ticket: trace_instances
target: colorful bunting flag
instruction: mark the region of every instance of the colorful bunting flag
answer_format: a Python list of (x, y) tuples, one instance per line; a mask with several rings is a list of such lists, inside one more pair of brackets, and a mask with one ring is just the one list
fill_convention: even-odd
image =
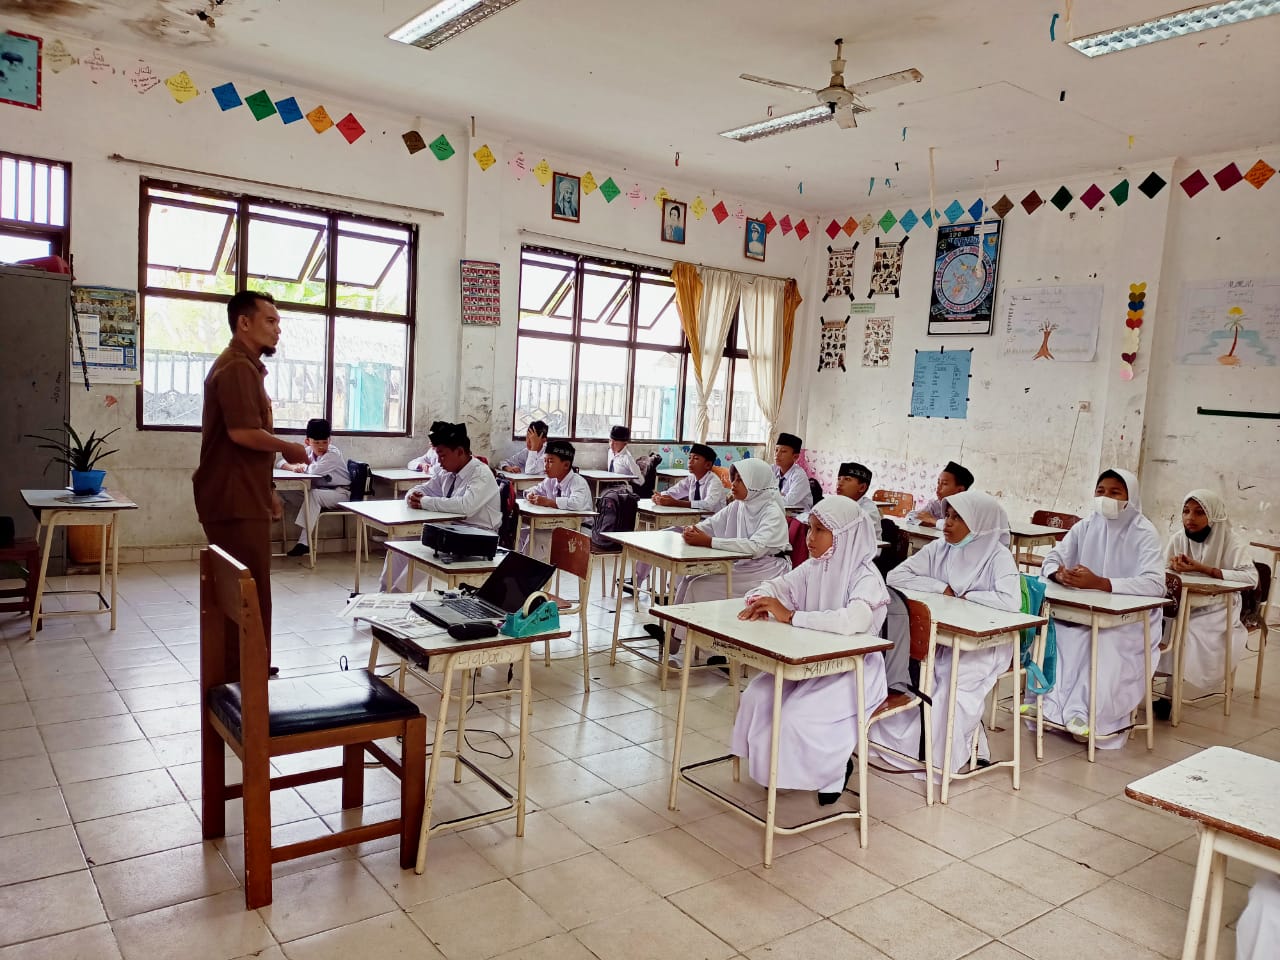
[(199, 92), (187, 71), (183, 70), (165, 79), (165, 84), (176, 102), (180, 104), (184, 104), (199, 95)]
[(1004, 219), (1009, 212), (1013, 209), (1014, 204), (1007, 195), (1003, 194), (991, 208), (999, 218)]
[(365, 129), (359, 122), (353, 113), (349, 112), (339, 121), (335, 125), (340, 132), (350, 145), (357, 140), (365, 133)]
[(627, 196), (631, 203), (634, 210), (639, 208), (645, 201), (646, 197), (640, 185), (637, 183), (627, 192)]
[(552, 178), (553, 172), (547, 160), (543, 158), (531, 169), (540, 185), (544, 187), (548, 185)]
[(145, 94), (162, 82), (149, 65), (139, 60), (139, 65), (127, 74), (129, 82), (139, 94)]
[(522, 150), (509, 159), (508, 166), (517, 181), (521, 180), (528, 169), (527, 162)]
[(771, 233), (773, 229), (777, 226), (777, 222), (770, 211), (761, 219), (766, 228), (766, 234)]
[(969, 207), (967, 212), (973, 221), (977, 222), (981, 221), (983, 215), (985, 210), (985, 204), (982, 199), (978, 199)]
[(1033, 190), (1022, 199), (1021, 205), (1029, 216), (1032, 214), (1044, 203), (1043, 199), (1039, 196), (1037, 191)]
[(621, 193), (620, 189), (611, 177), (610, 177), (600, 184), (599, 189), (607, 203), (612, 203), (615, 198)]
[(742, 205), (739, 205), (733, 213), (733, 218), (741, 224), (746, 220), (746, 212)]
[(599, 186), (596, 181), (592, 172), (587, 170), (582, 176), (580, 182), (581, 187), (584, 196), (588, 196), (597, 190)]
[(303, 113), (295, 97), (292, 96), (276, 102), (275, 106), (283, 124), (287, 125), (303, 119)]
[(1112, 198), (1114, 203), (1118, 206), (1123, 206), (1128, 199), (1130, 183), (1128, 179), (1123, 179), (1112, 188), (1109, 193)]
[(868, 213), (864, 217), (859, 224), (861, 231), (864, 235), (870, 232), (870, 231), (876, 223), (872, 214)]
[(1092, 184), (1080, 197), (1081, 202), (1090, 210), (1094, 209), (1101, 200), (1106, 196), (1100, 188), (1096, 184)]
[(805, 220), (803, 218), (795, 227), (795, 231), (799, 239), (803, 241), (807, 237), (810, 232), (810, 230)]
[(664, 200), (668, 199), (671, 195), (665, 187), (661, 187), (654, 195), (653, 198), (655, 205), (661, 208)]
[(883, 232), (887, 234), (897, 221), (897, 219), (891, 210), (886, 210), (878, 222), (878, 224)]
[(793, 228), (789, 214), (785, 214), (778, 223), (784, 236), (789, 234)]
[(1271, 178), (1275, 173), (1275, 169), (1264, 161), (1260, 159), (1245, 174), (1244, 179), (1248, 182), (1256, 189), (1261, 189)]
[(727, 208), (723, 201), (719, 201), (711, 210), (717, 224), (721, 224), (730, 216)]
[(957, 200), (953, 200), (943, 211), (949, 222), (954, 224), (965, 211), (965, 209)]
[(263, 89), (244, 98), (244, 102), (249, 108), (256, 120), (260, 121), (276, 114), (276, 108), (271, 98)]
[(694, 215), (696, 219), (701, 220), (705, 215), (707, 211), (707, 207), (705, 202), (699, 194), (690, 205), (690, 210)]
[(44, 62), (56, 74), (80, 62), (70, 53), (61, 39), (56, 39), (44, 48), (43, 55)]
[(233, 83), (228, 82), (212, 88), (211, 92), (222, 111), (230, 110), (241, 105), (242, 101)]
[(1208, 185), (1208, 180), (1201, 171), (1197, 169), (1181, 181), (1180, 185), (1188, 197), (1192, 198)]
[(834, 240), (841, 231), (841, 225), (833, 218), (825, 230), (830, 239)]
[(919, 221), (918, 216), (910, 209), (903, 214), (899, 221), (905, 232), (909, 233)]
[(496, 156), (488, 145), (484, 144), (473, 153), (473, 157), (483, 173), (488, 171), (497, 161)]
[(415, 130), (410, 130), (401, 135), (406, 148), (411, 155), (426, 149), (427, 145), (425, 140), (420, 132)]
[(334, 123), (323, 105), (319, 105), (311, 111), (306, 114), (306, 118), (317, 134), (321, 134), (334, 126)]
[(1063, 211), (1073, 198), (1073, 195), (1064, 184), (1059, 188), (1049, 200), (1059, 211)]
[(441, 134), (428, 145), (431, 151), (439, 162), (449, 159), (455, 154), (455, 150), (445, 135)]
[(847, 236), (852, 237), (857, 230), (859, 225), (857, 218), (851, 216), (844, 222), (842, 229)]
[(1221, 191), (1225, 191), (1240, 182), (1243, 177), (1235, 162), (1231, 162), (1214, 174), (1214, 179)]
[(936, 218), (936, 211), (927, 210), (921, 218), (922, 221), (926, 226), (931, 228)]
[(1153, 171), (1141, 183), (1138, 188), (1149, 199), (1154, 199), (1168, 183), (1163, 178)]

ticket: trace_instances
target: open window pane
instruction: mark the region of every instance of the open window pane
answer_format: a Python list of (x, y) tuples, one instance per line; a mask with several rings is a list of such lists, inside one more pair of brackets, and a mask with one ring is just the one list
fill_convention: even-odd
[(336, 297), (340, 309), (372, 311), (391, 314), (406, 315), (408, 308), (409, 261), (410, 232), (406, 229), (345, 220), (340, 220), (337, 242), (337, 272)]
[(581, 316), (579, 331), (581, 337), (616, 340), (629, 339), (630, 318), (631, 271), (604, 267), (588, 263), (583, 270)]
[(583, 438), (606, 438), (613, 424), (625, 423), (629, 388), (629, 352), (627, 348), (586, 344), (580, 345), (576, 398), (576, 436)]
[(576, 262), (572, 257), (556, 257), (526, 251), (523, 256), (520, 277), (520, 330), (566, 334), (573, 333), (573, 317)]
[(274, 425), (277, 429), (305, 428), (308, 419), (324, 416), (324, 405), (329, 365), (326, 360), (327, 323), (323, 315), (294, 313), (281, 309), (281, 335), (274, 357), (263, 357), (268, 373), (264, 383), (272, 401)]
[(637, 349), (636, 353), (635, 380), (632, 401), (631, 427), (634, 436), (658, 439), (674, 439), (678, 436), (676, 423), (679, 401), (681, 354), (658, 350)]
[(334, 352), (333, 430), (373, 433), (405, 431), (407, 424), (406, 394), (409, 342), (409, 325), (401, 322), (339, 317), (336, 322)]
[(515, 430), (522, 435), (531, 421), (540, 419), (546, 422), (552, 437), (568, 437), (570, 430), (571, 371), (573, 360), (573, 344), (569, 342), (522, 337), (518, 344), (515, 402)]
[(327, 242), (327, 219), (311, 214), (280, 211), (258, 212), (263, 208), (251, 208), (248, 230), (247, 287), (269, 293), (279, 301), (323, 306), (325, 302), (325, 285), (323, 277), (316, 279), (311, 276), (324, 256)]
[(150, 295), (143, 298), (146, 321), (145, 338), (145, 358), (142, 368), (143, 396), (143, 423), (155, 426), (199, 426), (201, 422), (204, 380), (213, 362), (226, 346), (230, 338), (225, 304), (215, 302), (177, 299)]
[(675, 288), (673, 283), (642, 277), (638, 287), (637, 342), (659, 344), (677, 347), (684, 343), (684, 334), (675, 300)]
[[(709, 443), (725, 442), (725, 426), (727, 379), (729, 361), (723, 361), (718, 370), (708, 402), (710, 427), (705, 440)], [(683, 439), (687, 441), (697, 441), (701, 439), (698, 434), (697, 403), (697, 383), (690, 364), (686, 373), (685, 390)]]
[(147, 224), (147, 285), (173, 290), (231, 295), (237, 288), (234, 259), (231, 255), (236, 220), (234, 211), (200, 204), (197, 196), (189, 203), (152, 202), (149, 206)]

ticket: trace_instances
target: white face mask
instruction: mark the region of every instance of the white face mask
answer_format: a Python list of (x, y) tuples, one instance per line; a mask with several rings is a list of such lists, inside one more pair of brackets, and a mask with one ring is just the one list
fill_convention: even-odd
[(1094, 509), (1107, 519), (1117, 519), (1121, 513), (1127, 506), (1127, 501), (1118, 501), (1109, 497), (1098, 496), (1094, 498)]

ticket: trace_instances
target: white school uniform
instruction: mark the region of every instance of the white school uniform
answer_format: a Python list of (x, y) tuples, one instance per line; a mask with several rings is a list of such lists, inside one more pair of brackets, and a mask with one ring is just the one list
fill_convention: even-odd
[(878, 540), (881, 528), (880, 525), (882, 518), (879, 507), (875, 503), (869, 492), (856, 502), (872, 520), (876, 527)]
[(620, 452), (615, 453), (610, 449), (608, 463), (608, 472), (630, 476), (632, 485), (639, 486), (643, 483), (643, 475), (633, 455), (628, 448), (624, 447)]
[[(1151, 522), (1142, 515), (1137, 476), (1128, 471), (1112, 468), (1126, 483), (1129, 499), (1117, 519), (1109, 519), (1095, 511), (1076, 523), (1046, 557), (1041, 568), (1045, 578), (1061, 569), (1083, 565), (1101, 577), (1110, 578), (1114, 594), (1159, 597), (1165, 594), (1165, 566), (1158, 536)], [(1144, 673), (1143, 624), (1139, 622), (1099, 630), (1097, 659), (1096, 735), (1107, 735), (1129, 726), (1131, 713), (1142, 701), (1151, 676)], [(1043, 697), (1044, 718), (1062, 725), (1074, 717), (1088, 719), (1090, 663), (1090, 626), (1055, 620), (1057, 647), (1056, 687)], [(1156, 609), (1149, 614), (1153, 673), (1158, 659), (1161, 613)], [(1098, 749), (1121, 749), (1126, 742), (1123, 736), (1097, 742)]]
[[(458, 521), (496, 532), (501, 522), (500, 498), (497, 483), (489, 467), (473, 456), (461, 469), (454, 474), (439, 468), (430, 480), (413, 488), (406, 496), (406, 501), (414, 492), (422, 495), (420, 506), (422, 510), (463, 514)], [(408, 560), (396, 554), (388, 553), (382, 573), (381, 588), (384, 592), (403, 592), (407, 586)]]
[[(1181, 527), (1170, 539), (1165, 554), (1166, 567), (1178, 555), (1187, 554), (1194, 560), (1211, 568), (1220, 568), (1224, 579), (1256, 587), (1258, 580), (1257, 570), (1251, 558), (1248, 544), (1234, 529), (1228, 517), (1224, 501), (1213, 490), (1193, 490), (1183, 500), (1196, 499), (1209, 517), (1211, 529), (1208, 538), (1202, 543), (1193, 542)], [(1186, 694), (1193, 696), (1208, 694), (1223, 687), (1225, 632), (1224, 599), (1216, 598), (1210, 603), (1191, 611), (1186, 626), (1184, 665), (1184, 680), (1191, 689)], [(1245, 650), (1247, 631), (1242, 622), (1240, 595), (1232, 597), (1234, 618), (1231, 630), (1231, 663), (1233, 669)], [(1173, 674), (1173, 652), (1171, 647), (1161, 657), (1158, 672)], [(1172, 628), (1172, 620), (1165, 620), (1166, 640)]]
[(546, 476), (545, 461), (545, 446), (540, 450), (523, 449), (515, 456), (510, 458), (502, 464), (502, 470), (529, 475)]
[[(784, 575), (757, 585), (746, 597), (774, 597), (794, 613), (793, 626), (845, 635), (878, 634), (890, 599), (880, 574), (871, 561), (876, 553), (876, 536), (871, 521), (849, 498), (831, 497), (820, 502), (812, 511), (834, 534), (833, 546), (820, 558), (812, 558)], [(807, 680), (784, 680), (779, 735), (777, 782), (778, 788), (838, 792), (844, 788), (846, 765), (857, 748), (859, 706), (856, 673), (851, 671)], [(741, 697), (731, 740), (732, 752), (745, 760), (750, 778), (767, 785), (769, 776), (774, 677), (761, 673), (751, 680)], [(878, 651), (864, 657), (864, 710), (871, 714), (888, 697), (883, 657)]]
[(808, 476), (797, 462), (784, 475), (776, 465), (771, 468), (773, 474), (778, 484), (779, 490), (786, 509), (807, 510), (813, 506), (813, 498)]
[(945, 518), (945, 501), (941, 499), (932, 499), (920, 508), (910, 511), (904, 519), (910, 523), (919, 523), (921, 517), (930, 516), (938, 522)]
[[(1015, 612), (1021, 610), (1021, 584), (1016, 562), (1001, 537), (1008, 532), (1008, 517), (998, 501), (986, 493), (965, 491), (951, 496), (948, 501), (976, 536), (964, 546), (952, 546), (941, 538), (932, 541), (888, 573), (887, 584), (899, 589), (941, 594), (949, 587), (956, 596), (986, 606)], [(1001, 674), (1011, 666), (1013, 643), (977, 650), (960, 653), (952, 741), (951, 765), (953, 774), (968, 764), (975, 731), (980, 731), (984, 702)], [(953, 651), (940, 646), (935, 655), (932, 694), (932, 736), (934, 764), (942, 768)], [(908, 756), (915, 756), (921, 741), (920, 711), (909, 711), (881, 720), (873, 731), (873, 749), (878, 742)], [(882, 752), (876, 758), (888, 766), (910, 769), (899, 757)], [(988, 758), (985, 731), (979, 733), (979, 757)]]
[[(713, 513), (723, 509), (728, 499), (728, 492), (719, 477), (709, 469), (700, 480), (691, 474), (685, 477), (663, 492), (676, 500), (687, 500), (692, 508), (708, 513)], [(633, 580), (637, 585), (647, 578), (651, 568), (650, 564), (641, 561), (636, 563)]]
[[(559, 481), (549, 477), (533, 488), (525, 492), (525, 498), (531, 493), (543, 497), (554, 497), (556, 508), (569, 510), (588, 511), (593, 508), (593, 497), (588, 483), (579, 473), (571, 471), (564, 479)], [(549, 562), (553, 530), (539, 530), (533, 540), (533, 549), (529, 551), (530, 528), (526, 525), (522, 531), (520, 541), (517, 548), (519, 552), (528, 553), (537, 559)]]
[(320, 512), (327, 509), (332, 509), (339, 503), (350, 500), (350, 477), (345, 457), (337, 447), (331, 444), (326, 453), (317, 459), (309, 447), (306, 474), (325, 478), (312, 486), (310, 491), (311, 515), (308, 519), (305, 498), (295, 518), (295, 523), (300, 529), (297, 542), (307, 547), (317, 525)]
[[(1280, 876), (1273, 872), (1260, 869), (1249, 892), (1247, 904), (1238, 919), (1236, 926), (1236, 960), (1273, 960), (1280, 955)], [(1218, 931), (1210, 931), (1209, 936), (1216, 936)]]
[(439, 461), (434, 447), (428, 447), (426, 451), (420, 456), (409, 461), (407, 465), (407, 469), (422, 472), (427, 475), (431, 474)]

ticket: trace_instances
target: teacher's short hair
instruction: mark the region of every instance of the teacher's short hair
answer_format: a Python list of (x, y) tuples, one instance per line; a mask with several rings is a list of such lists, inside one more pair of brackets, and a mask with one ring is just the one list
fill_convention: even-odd
[(256, 312), (259, 300), (274, 304), (274, 297), (268, 293), (242, 289), (234, 294), (227, 303), (228, 324), (232, 335), (236, 332), (239, 316)]

